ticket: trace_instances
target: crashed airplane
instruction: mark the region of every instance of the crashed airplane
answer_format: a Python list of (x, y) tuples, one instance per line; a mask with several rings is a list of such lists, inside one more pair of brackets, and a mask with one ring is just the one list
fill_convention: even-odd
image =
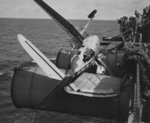
[(60, 25), (72, 38), (71, 43), (72, 49), (61, 49), (58, 53), (56, 59), (48, 59), (41, 51), (22, 35), (18, 33), (18, 41), (25, 50), (32, 58), (34, 62), (25, 63), (14, 69), (14, 73), (11, 85), (11, 95), (14, 105), (19, 108), (27, 108), (61, 112), (96, 116), (108, 118), (116, 118), (120, 120), (126, 120), (130, 123), (140, 123), (143, 121), (150, 122), (149, 114), (150, 112), (150, 97), (149, 97), (143, 93), (147, 90), (149, 82), (148, 73), (149, 69), (144, 69), (149, 67), (147, 51), (143, 47), (142, 39), (136, 37), (139, 33), (133, 37), (137, 41), (127, 41), (123, 38), (118, 43), (114, 43), (113, 47), (111, 46), (113, 42), (100, 40), (97, 35), (89, 35), (85, 32), (97, 11), (95, 10), (88, 15), (89, 20), (86, 25), (81, 28), (80, 30), (76, 28), (42, 0), (34, 0), (37, 4), (49, 14), (56, 23)]

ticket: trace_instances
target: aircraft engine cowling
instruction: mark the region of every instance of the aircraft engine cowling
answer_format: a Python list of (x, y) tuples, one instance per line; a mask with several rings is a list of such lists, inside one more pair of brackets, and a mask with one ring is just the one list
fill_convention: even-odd
[(99, 53), (100, 45), (100, 41), (98, 36), (94, 35), (92, 36), (90, 36), (83, 40), (83, 46), (88, 47), (86, 48), (92, 49), (97, 55)]
[(83, 42), (82, 46), (76, 51), (79, 51), (75, 53), (71, 58), (71, 68), (69, 72), (71, 74), (73, 74), (81, 69), (86, 65), (84, 64), (89, 64), (87, 63), (91, 61), (90, 60), (94, 59), (99, 53), (100, 45), (100, 41), (98, 37), (99, 36), (94, 35), (92, 36), (90, 36), (84, 39)]

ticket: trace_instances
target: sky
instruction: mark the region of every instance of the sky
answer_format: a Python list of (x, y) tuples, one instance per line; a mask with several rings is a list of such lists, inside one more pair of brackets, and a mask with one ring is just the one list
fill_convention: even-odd
[[(92, 10), (97, 9), (97, 14), (95, 15), (95, 19), (100, 20), (114, 20), (118, 19), (123, 16), (130, 16), (134, 15), (134, 11), (137, 10), (142, 13), (142, 9), (150, 5), (150, 0), (42, 0), (44, 1), (59, 13), (64, 17), (67, 19), (87, 19), (88, 14), (89, 14)], [(51, 18), (32, 0), (0, 0), (0, 17), (13, 18)]]

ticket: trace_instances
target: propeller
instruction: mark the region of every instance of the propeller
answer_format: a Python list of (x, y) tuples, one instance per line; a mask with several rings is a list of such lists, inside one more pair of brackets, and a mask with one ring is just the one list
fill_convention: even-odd
[[(81, 70), (83, 72), (84, 71), (90, 66), (91, 62), (95, 61), (99, 53), (100, 41), (98, 37), (99, 36), (90, 36), (84, 39), (84, 38), (82, 34), (86, 31), (90, 23), (94, 17), (97, 11), (98, 10), (94, 10), (88, 15), (89, 21), (87, 23), (80, 32), (70, 23), (64, 18), (59, 14), (52, 8), (46, 4), (43, 0), (34, 0), (37, 4), (51, 16), (53, 20), (63, 28), (72, 38), (76, 42), (80, 44), (79, 47), (75, 47), (80, 49), (79, 50), (81, 51), (81, 55), (77, 56), (80, 58), (74, 61), (74, 65), (75, 65), (77, 61), (79, 64), (82, 59), (81, 59), (86, 51), (88, 49), (92, 50), (94, 53), (89, 59), (89, 60), (84, 63), (82, 61), (82, 65), (78, 64), (80, 66), (75, 69), (75, 73), (71, 74), (71, 76), (73, 76)], [(54, 92), (55, 92), (61, 88), (65, 85), (68, 84), (69, 80), (68, 82), (62, 81), (60, 85), (59, 83), (54, 90)], [(82, 70), (82, 68), (86, 68), (83, 71)], [(84, 47), (80, 47), (83, 45), (84, 45)], [(70, 81), (70, 76), (69, 79)], [(84, 40), (84, 43), (83, 41)]]
[(82, 29), (80, 32), (81, 35), (83, 35), (86, 30), (87, 30), (94, 17), (97, 12), (97, 10), (93, 10), (88, 16), (89, 20), (86, 24)]
[(97, 10), (93, 10), (88, 16), (89, 19), (95, 18), (94, 17), (97, 12)]
[[(48, 5), (42, 0), (34, 0), (37, 4), (51, 16), (55, 22), (61, 26), (72, 38), (74, 41), (75, 42), (79, 43), (78, 46), (80, 47), (76, 47), (77, 49), (80, 48), (81, 52), (82, 50), (82, 54), (88, 49), (93, 49), (96, 54), (91, 57), (89, 61), (82, 65), (81, 68), (85, 67), (83, 66), (88, 66), (89, 63), (90, 65), (90, 61), (94, 61), (98, 54), (99, 48), (100, 43), (99, 40), (98, 36), (89, 36), (89, 37), (84, 39), (84, 37), (82, 35), (87, 29), (90, 23), (94, 17), (97, 11), (98, 10), (94, 10), (88, 15), (89, 21), (87, 23), (80, 32), (70, 23), (58, 13), (52, 8)], [(83, 49), (81, 46), (83, 45), (81, 44), (86, 45)], [(84, 42), (83, 44), (83, 40), (85, 40)], [(80, 71), (80, 67), (79, 65), (79, 69)], [(81, 57), (83, 56), (78, 56)], [(77, 46), (76, 44), (75, 46)], [(80, 59), (79, 60), (80, 62)]]
[[(93, 10), (88, 16), (89, 20), (88, 21), (83, 27), (77, 28), (80, 33), (84, 38), (88, 37), (88, 33), (87, 35), (86, 31), (88, 28), (94, 17), (97, 12), (97, 10)], [(70, 41), (72, 48), (73, 49), (77, 49), (81, 47), (81, 43), (80, 45), (76, 40), (72, 39)]]

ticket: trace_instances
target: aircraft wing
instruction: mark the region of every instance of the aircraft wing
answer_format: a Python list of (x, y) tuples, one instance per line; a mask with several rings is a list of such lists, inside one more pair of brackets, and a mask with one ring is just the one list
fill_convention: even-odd
[(78, 41), (76, 42), (82, 44), (82, 42), (84, 38), (77, 30), (74, 26), (59, 14), (52, 8), (45, 3), (44, 1), (40, 0), (33, 0), (42, 8), (52, 17), (54, 21), (62, 27), (71, 37), (77, 39), (74, 41)]
[(26, 39), (23, 35), (19, 34), (18, 36), (18, 40), (21, 45), (25, 50), (32, 58), (41, 68), (48, 76), (48, 77), (58, 80), (62, 80), (65, 76), (60, 70), (60, 69), (55, 66), (40, 50), (33, 45), (30, 41)]
[(78, 78), (68, 85), (64, 87), (65, 91), (70, 94), (76, 95), (80, 95), (90, 97), (96, 97), (98, 98), (101, 97), (99, 98), (106, 97), (104, 98), (109, 97), (114, 97), (118, 95), (119, 93), (120, 87), (120, 83), (121, 79), (116, 77), (109, 76), (97, 74), (88, 73), (84, 72), (86, 73), (81, 74)]

